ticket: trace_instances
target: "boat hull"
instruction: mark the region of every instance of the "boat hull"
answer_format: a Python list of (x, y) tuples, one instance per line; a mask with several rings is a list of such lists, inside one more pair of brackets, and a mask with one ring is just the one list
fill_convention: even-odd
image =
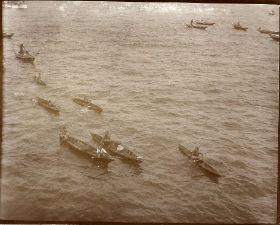
[(59, 114), (59, 110), (57, 106), (56, 106), (50, 102), (44, 99), (37, 97), (36, 100), (38, 105), (39, 105), (50, 111), (54, 113)]
[(279, 34), (279, 30), (277, 33), (277, 31), (263, 30), (257, 30), (261, 33), (268, 34)]
[(211, 26), (215, 24), (214, 22), (208, 22), (200, 21), (196, 21), (196, 24), (200, 25)]
[(6, 38), (10, 38), (8, 39), (13, 38), (11, 37), (15, 34), (13, 33), (3, 33), (3, 37)]
[(193, 28), (202, 30), (206, 30), (207, 26), (203, 26), (193, 25), (186, 24), (187, 27), (189, 28)]
[[(113, 140), (111, 140), (104, 143), (104, 147), (108, 152), (109, 150), (110, 154), (119, 156), (123, 159), (133, 162), (141, 163), (143, 160), (142, 158), (131, 151), (126, 147), (124, 146), (123, 145), (124, 149), (120, 150), (117, 149), (119, 145), (121, 145), (122, 144), (118, 142)], [(100, 145), (102, 140), (102, 136), (99, 135), (94, 133), (91, 133), (91, 134), (93, 141), (94, 141)]]
[(237, 30), (247, 31), (248, 27), (242, 27), (237, 25), (233, 25), (233, 28)]
[(25, 62), (28, 62), (33, 63), (35, 59), (33, 56), (29, 56), (17, 53), (16, 54), (16, 58), (17, 58)]
[(104, 110), (100, 107), (88, 101), (86, 101), (82, 99), (78, 98), (74, 98), (73, 101), (74, 102), (82, 106), (84, 106), (88, 108), (89, 109), (94, 110), (100, 113), (101, 112)]
[(42, 80), (38, 78), (34, 77), (35, 82), (39, 85), (42, 86), (47, 86), (45, 82)]
[[(207, 163), (202, 160), (198, 160), (200, 161), (194, 161), (194, 163), (195, 163), (204, 171), (208, 173), (217, 177), (221, 177), (221, 176), (216, 169), (215, 169)], [(192, 152), (188, 149), (185, 147), (181, 145), (179, 145), (179, 150), (191, 160), (192, 160), (191, 158), (191, 154)]]
[(274, 34), (270, 34), (270, 36), (274, 41), (278, 41), (279, 43), (279, 35)]
[(112, 161), (113, 160), (111, 156), (107, 153), (107, 155), (98, 155), (97, 150), (96, 148), (74, 137), (64, 134), (61, 133), (60, 136), (60, 143), (66, 145), (77, 152), (81, 154), (94, 161), (104, 163), (108, 163)]

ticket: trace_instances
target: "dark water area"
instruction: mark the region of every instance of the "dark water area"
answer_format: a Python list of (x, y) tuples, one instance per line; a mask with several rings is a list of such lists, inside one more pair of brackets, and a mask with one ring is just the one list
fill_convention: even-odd
[[(1, 219), (20, 220), (52, 220), (130, 222), (241, 223), (274, 223), (276, 219), (278, 137), (277, 130), (279, 101), (279, 43), (272, 40), (268, 35), (259, 33), (256, 28), (279, 30), (278, 6), (269, 5), (240, 5), (165, 3), (71, 2), (27, 2), (28, 9), (3, 9), (3, 31), (16, 33), (12, 39), (4, 39), (4, 88), (1, 196)], [(92, 144), (90, 130), (102, 135), (106, 130), (110, 131), (112, 138), (120, 141), (145, 158), (139, 166), (126, 163), (116, 158), (106, 169), (98, 167), (89, 160), (75, 153), (59, 143), (59, 130), (60, 126), (66, 126), (70, 134)], [(197, 170), (198, 176), (193, 177), (191, 173), (191, 162), (177, 149), (180, 143), (192, 149), (199, 146), (205, 160), (223, 175), (217, 182)], [(37, 96), (53, 100), (62, 110), (58, 117), (31, 101)], [(74, 103), (71, 98), (87, 96), (104, 109), (101, 114), (86, 109)], [(28, 64), (16, 59), (14, 53), (20, 43), (24, 43), (25, 47), (36, 57), (34, 64)], [(185, 28), (185, 23), (192, 19), (206, 19), (217, 23), (205, 31)], [(250, 28), (246, 32), (232, 29), (232, 24), (238, 21)], [(38, 86), (32, 78), (39, 72), (47, 87)], [(272, 9), (277, 13), (273, 17), (268, 14)]]

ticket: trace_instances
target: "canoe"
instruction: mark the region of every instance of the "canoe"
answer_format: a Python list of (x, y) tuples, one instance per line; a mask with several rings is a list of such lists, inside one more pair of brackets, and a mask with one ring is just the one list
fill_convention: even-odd
[(196, 29), (207, 30), (205, 29), (209, 26), (195, 25), (186, 24), (187, 27), (190, 28), (194, 28)]
[(278, 41), (279, 43), (279, 35), (273, 34), (269, 34), (271, 38), (275, 41)]
[(38, 77), (34, 76), (34, 79), (37, 84), (42, 86), (46, 86), (46, 83)]
[(202, 25), (211, 26), (215, 24), (214, 22), (209, 22), (201, 20), (202, 21), (195, 21), (196, 24)]
[(258, 28), (258, 30), (260, 33), (271, 34), (279, 34), (279, 31), (273, 31), (264, 29)]
[[(103, 147), (113, 155), (117, 155), (121, 157), (123, 159), (128, 160), (134, 162), (141, 163), (143, 160), (143, 158), (130, 150), (125, 146), (119, 142), (115, 141), (110, 139), (110, 140), (105, 142), (103, 145)], [(90, 134), (91, 134), (93, 141), (97, 143), (99, 145), (101, 145), (102, 136), (99, 135), (91, 132)]]
[(98, 112), (102, 112), (103, 111), (102, 108), (92, 103), (90, 100), (78, 98), (74, 98), (73, 101), (78, 104), (86, 107), (89, 109), (94, 110)]
[(247, 31), (248, 27), (243, 27), (237, 24), (233, 24), (233, 28), (239, 30)]
[(47, 109), (53, 112), (58, 114), (59, 112), (59, 108), (52, 103), (51, 102), (51, 101), (43, 99), (39, 97), (36, 97), (36, 100), (37, 104), (38, 104)]
[[(221, 176), (216, 169), (215, 169), (203, 160), (198, 160), (200, 161), (193, 162), (195, 163), (203, 170), (210, 173), (211, 174), (218, 177), (222, 177)], [(191, 154), (192, 152), (188, 149), (180, 144), (179, 145), (179, 150), (191, 160), (192, 160), (191, 155), (193, 154)]]
[(3, 35), (4, 39), (6, 36), (6, 38), (10, 38), (15, 34), (13, 33), (5, 33), (4, 31)]
[(16, 54), (16, 58), (17, 58), (25, 62), (33, 62), (35, 59), (32, 55), (28, 54), (24, 53), (26, 54), (16, 53), (14, 54)]
[(68, 133), (63, 130), (61, 130), (59, 135), (60, 137), (60, 143), (68, 146), (72, 149), (82, 154), (95, 161), (107, 163), (111, 162), (113, 159), (106, 151), (100, 152), (98, 152), (97, 148), (94, 147), (90, 145), (85, 142), (67, 134)]

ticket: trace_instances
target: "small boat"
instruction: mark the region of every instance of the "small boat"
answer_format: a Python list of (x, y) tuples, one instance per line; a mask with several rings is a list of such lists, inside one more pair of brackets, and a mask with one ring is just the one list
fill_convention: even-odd
[(55, 113), (59, 114), (59, 110), (60, 111), (58, 107), (51, 102), (50, 100), (46, 100), (39, 97), (36, 97), (35, 101), (38, 102), (36, 103), (47, 109)]
[(24, 1), (5, 1), (4, 0), (3, 5), (5, 8), (21, 9), (25, 9), (27, 8), (27, 4), (24, 3)]
[(72, 149), (82, 154), (95, 161), (99, 162), (108, 163), (112, 161), (113, 159), (106, 151), (105, 149), (98, 149), (90, 145), (83, 141), (69, 135), (68, 135), (65, 127), (62, 127), (59, 134), (61, 144), (65, 144), (69, 146)]
[(3, 35), (4, 38), (10, 38), (15, 34), (13, 33), (8, 33), (4, 32)]
[(32, 63), (35, 59), (35, 57), (34, 57), (27, 51), (23, 45), (24, 44), (20, 44), (19, 47), (20, 47), (20, 51), (19, 52), (15, 52), (16, 58), (20, 59), (25, 62), (30, 62)]
[(203, 30), (207, 30), (205, 29), (209, 26), (196, 25), (192, 24), (186, 24), (186, 27), (191, 28), (199, 29)]
[(85, 106), (89, 109), (94, 110), (98, 112), (102, 112), (103, 111), (102, 108), (92, 103), (90, 100), (85, 97), (84, 99), (78, 98), (74, 98), (73, 101), (78, 104), (84, 106)]
[[(216, 169), (215, 169), (211, 166), (205, 162), (203, 162), (205, 161), (201, 159), (197, 161), (194, 161), (194, 163), (195, 163), (202, 169), (207, 172), (208, 172), (213, 175), (217, 177), (221, 177), (221, 176)], [(179, 146), (179, 150), (191, 160), (192, 160), (192, 151), (191, 151), (185, 147), (180, 144)]]
[(242, 27), (238, 22), (237, 24), (233, 24), (233, 28), (239, 30), (247, 31), (248, 27)]
[(279, 43), (279, 35), (275, 34), (269, 34), (271, 38), (275, 41), (278, 41)]
[[(102, 146), (113, 155), (117, 155), (121, 157), (122, 159), (127, 160), (134, 162), (141, 163), (143, 160), (143, 158), (134, 153), (126, 147), (121, 144), (121, 143), (110, 139), (107, 131), (104, 137), (108, 136), (107, 137), (107, 139), (106, 139), (99, 135), (91, 132), (90, 134), (91, 134), (93, 141), (95, 141), (97, 144)], [(101, 143), (103, 139), (105, 140), (104, 143)]]
[(199, 25), (202, 25), (211, 26), (215, 24), (214, 22), (208, 22), (203, 20), (197, 21), (196, 19), (195, 23)]
[(268, 34), (279, 34), (279, 31), (273, 31), (265, 29), (261, 29), (261, 28), (260, 26), (257, 30), (261, 33)]
[(37, 77), (35, 74), (34, 79), (37, 84), (42, 86), (46, 86), (46, 84), (42, 79), (41, 81), (40, 75), (40, 73)]
[(34, 57), (27, 52), (25, 53), (18, 53), (20, 52), (14, 54), (17, 56), (15, 57), (25, 62), (30, 62), (32, 63), (35, 59), (35, 57)]
[(269, 11), (269, 15), (275, 15), (275, 11), (274, 13), (273, 9), (270, 13)]

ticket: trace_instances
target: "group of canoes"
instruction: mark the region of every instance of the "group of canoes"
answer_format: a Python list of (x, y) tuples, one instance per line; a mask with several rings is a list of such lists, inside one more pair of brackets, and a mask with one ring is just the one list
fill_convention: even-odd
[[(49, 100), (46, 100), (42, 98), (38, 97), (37, 96), (34, 100), (37, 104), (41, 106), (54, 113), (59, 114), (60, 112), (60, 108)], [(104, 110), (102, 108), (92, 103), (87, 97), (81, 98), (79, 98), (75, 97), (74, 99), (73, 97), (73, 102), (86, 107), (91, 110), (93, 110), (99, 113), (100, 113)], [(38, 84), (42, 86), (46, 86), (46, 82), (42, 81), (40, 77), (36, 76), (35, 75), (34, 79), (36, 82)]]
[[(119, 157), (122, 161), (130, 163), (135, 163), (140, 164), (143, 160), (143, 158), (118, 141), (111, 139), (108, 131), (102, 136), (96, 133), (90, 132), (92, 139), (93, 144), (89, 144), (72, 136), (69, 135), (65, 127), (61, 127), (59, 135), (61, 144), (66, 145), (77, 152), (98, 163), (101, 163), (106, 165), (110, 162), (114, 160), (114, 156)], [(198, 152), (198, 148), (192, 151), (180, 144), (178, 149), (191, 160), (191, 163), (197, 165), (202, 171), (211, 176), (215, 178), (221, 177), (220, 173), (201, 158), (201, 153)]]
[[(198, 20), (195, 21), (191, 20), (190, 24), (186, 24), (186, 27), (189, 28), (193, 28), (203, 30), (205, 30), (209, 27), (207, 26), (211, 26), (215, 24), (214, 22), (209, 22), (202, 20), (198, 21)], [(261, 29), (261, 27), (260, 26), (257, 30), (261, 33), (264, 33), (269, 35), (274, 41), (278, 41), (279, 43), (279, 31), (273, 31), (265, 29)], [(247, 31), (248, 27), (245, 27), (240, 24), (240, 22), (236, 22), (238, 23), (231, 24), (233, 25), (233, 29), (244, 31)]]
[[(118, 141), (111, 139), (108, 132), (105, 132), (104, 137), (96, 133), (90, 132), (93, 144), (89, 144), (75, 137), (69, 135), (65, 127), (62, 127), (59, 133), (60, 143), (68, 146), (78, 152), (99, 163), (103, 163), (107, 164), (114, 160), (114, 156), (118, 157), (122, 160), (135, 163), (142, 163), (143, 158)], [(204, 161), (197, 149), (192, 151), (181, 145), (179, 145), (179, 150), (191, 160), (192, 164), (196, 165), (204, 171), (216, 177), (220, 177), (221, 176), (217, 170)], [(91, 110), (95, 110), (99, 113), (103, 111), (100, 107), (94, 104), (87, 97), (79, 98), (75, 97), (72, 101)], [(36, 96), (35, 102), (39, 105), (55, 113), (59, 114), (60, 108), (50, 101)], [(21, 43), (20, 49), (16, 54), (15, 52), (17, 58), (25, 62), (33, 62), (35, 59), (25, 48)], [(208, 22), (203, 20), (199, 21), (195, 21), (191, 20), (190, 24), (186, 24), (187, 28), (192, 28), (206, 30), (207, 27), (216, 24), (213, 22)], [(268, 34), (275, 40), (279, 41), (279, 32), (262, 29), (259, 26), (258, 31), (261, 33)], [(41, 78), (40, 74), (34, 77), (35, 82), (39, 85), (46, 86), (46, 83)], [(248, 27), (242, 27), (239, 22), (233, 25), (233, 28), (239, 30), (247, 31)], [(12, 33), (3, 33), (3, 37), (10, 38), (15, 34)]]
[(143, 160), (143, 158), (118, 141), (112, 140), (109, 135), (108, 130), (103, 137), (95, 133), (91, 132), (91, 135), (93, 144), (89, 144), (72, 136), (69, 135), (66, 129), (66, 127), (62, 127), (59, 134), (60, 139), (60, 143), (68, 146), (79, 153), (84, 155), (96, 162), (100, 163), (104, 163), (106, 164), (114, 160), (114, 156), (116, 156), (128, 163), (141, 163)]

